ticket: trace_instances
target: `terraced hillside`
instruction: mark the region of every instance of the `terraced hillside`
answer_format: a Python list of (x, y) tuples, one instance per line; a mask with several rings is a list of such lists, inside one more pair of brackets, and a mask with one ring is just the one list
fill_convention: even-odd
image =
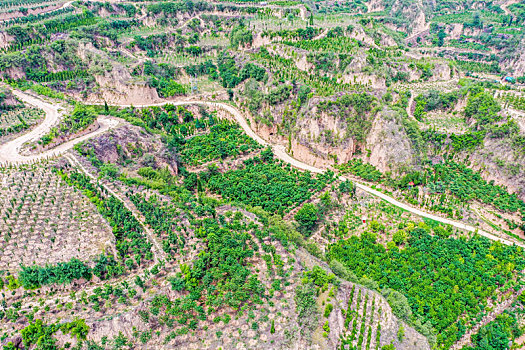
[(499, 2), (343, 1), (98, 1), (12, 0), (0, 2), (0, 341), (3, 349), (459, 349), (518, 349), (524, 346), (525, 150), (525, 122), (524, 3), (515, 0)]

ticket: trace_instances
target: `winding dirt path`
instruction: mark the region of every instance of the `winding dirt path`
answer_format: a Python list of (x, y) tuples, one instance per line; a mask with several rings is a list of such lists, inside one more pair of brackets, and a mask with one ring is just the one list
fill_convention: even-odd
[[(114, 118), (99, 118), (100, 128), (91, 133), (65, 143), (51, 150), (39, 154), (28, 156), (19, 155), (20, 146), (27, 141), (45, 133), (58, 120), (58, 109), (52, 105), (21, 92), (16, 92), (15, 95), (26, 102), (46, 110), (46, 118), (43, 123), (32, 131), (12, 141), (0, 146), (0, 161), (13, 164), (26, 163), (59, 155), (72, 148), (75, 144), (104, 132), (118, 124), (118, 120)], [(299, 169), (316, 173), (322, 173), (327, 170), (308, 165), (290, 156), (282, 145), (272, 145), (255, 133), (240, 110), (226, 103), (213, 102), (198, 100), (185, 100), (183, 101), (165, 101), (158, 103), (143, 105), (134, 105), (139, 108), (169, 104), (177, 106), (181, 105), (196, 104), (221, 109), (229, 113), (247, 134), (263, 146), (270, 146), (277, 158)], [(358, 188), (384, 200), (400, 208), (426, 218), (450, 225), (457, 228), (471, 232), (475, 232), (492, 240), (499, 241), (504, 244), (525, 247), (525, 244), (504, 239), (487, 232), (466, 224), (431, 214), (403, 203), (362, 183), (352, 180)], [(340, 180), (347, 180), (345, 176), (340, 176)], [(122, 107), (130, 107), (130, 105), (118, 105)]]
[(500, 5), (501, 9), (503, 10), (506, 15), (512, 15), (512, 13), (508, 8), (509, 5), (515, 4), (521, 2), (518, 0), (509, 0), (511, 1), (507, 1), (501, 4)]
[(0, 166), (6, 164), (24, 164), (54, 157), (59, 155), (70, 149), (76, 144), (102, 133), (117, 126), (119, 122), (117, 119), (109, 117), (99, 117), (98, 120), (100, 126), (97, 130), (61, 144), (54, 148), (38, 154), (26, 155), (20, 154), (22, 147), (26, 142), (35, 141), (45, 135), (53, 126), (57, 124), (59, 118), (62, 114), (59, 107), (32, 96), (24, 92), (13, 90), (13, 94), (18, 98), (26, 103), (42, 109), (46, 114), (44, 121), (29, 132), (19, 137), (0, 146)]

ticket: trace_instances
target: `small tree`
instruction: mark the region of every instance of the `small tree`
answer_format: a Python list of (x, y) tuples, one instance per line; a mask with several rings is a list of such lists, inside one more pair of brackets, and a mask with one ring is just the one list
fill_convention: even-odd
[(298, 231), (302, 233), (303, 235), (308, 236), (311, 234), (316, 225), (319, 218), (319, 210), (314, 204), (308, 203), (303, 205), (303, 207), (296, 213), (294, 217), (298, 225)]
[(253, 40), (253, 36), (252, 31), (243, 24), (240, 24), (232, 29), (230, 33), (230, 44), (232, 48), (236, 49), (240, 46), (251, 45)]
[(393, 241), (397, 244), (395, 245), (400, 245), (405, 243), (408, 237), (407, 232), (403, 230), (399, 230), (393, 234)]

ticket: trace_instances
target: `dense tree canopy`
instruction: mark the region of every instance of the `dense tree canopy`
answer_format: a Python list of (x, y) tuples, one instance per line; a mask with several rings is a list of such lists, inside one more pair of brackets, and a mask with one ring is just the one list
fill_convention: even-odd
[(489, 297), (493, 296), (497, 288), (515, 278), (516, 271), (521, 271), (525, 266), (525, 260), (522, 249), (514, 246), (510, 247), (478, 236), (468, 239), (441, 238), (429, 235), (424, 229), (418, 228), (412, 230), (405, 248), (386, 250), (382, 245), (375, 242), (375, 237), (370, 234), (364, 234), (360, 237), (354, 236), (345, 241), (341, 241), (331, 246), (327, 254), (328, 258), (339, 260), (359, 277), (366, 276), (373, 279), (379, 283), (380, 288), (390, 288), (405, 295), (414, 314), (424, 323), (428, 323), (438, 331), (437, 342), (446, 348), (460, 337), (456, 323), (461, 315), (475, 315), (481, 312)]

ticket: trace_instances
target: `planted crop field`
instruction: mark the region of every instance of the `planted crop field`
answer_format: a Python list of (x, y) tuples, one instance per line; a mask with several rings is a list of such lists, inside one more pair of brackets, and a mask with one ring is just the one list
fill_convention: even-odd
[(384, 317), (383, 313), (384, 303), (383, 299), (376, 297), (376, 294), (358, 286), (354, 285), (348, 298), (345, 316), (344, 335), (341, 336), (341, 342), (342, 346), (349, 345), (357, 349), (381, 349), (381, 321)]
[(68, 185), (50, 170), (50, 163), (16, 168), (0, 168), (0, 232), (1, 236), (0, 247), (0, 269), (18, 270), (20, 264), (29, 265), (44, 265), (68, 260), (74, 258), (86, 261), (106, 250), (111, 253), (114, 249), (111, 228), (97, 211), (95, 206), (76, 188)]
[(36, 108), (22, 108), (0, 114), (0, 142), (2, 141), (2, 137), (17, 133), (28, 129), (37, 124), (44, 118), (44, 114), (43, 110)]
[[(173, 1), (134, 0), (128, 1), (0, 0), (0, 349), (73, 349), (77, 350), (184, 349), (497, 350), (525, 349), (525, 212), (524, 55), (525, 0), (486, 2), (426, 1), (261, 0)], [(49, 104), (58, 109), (44, 120)]]

